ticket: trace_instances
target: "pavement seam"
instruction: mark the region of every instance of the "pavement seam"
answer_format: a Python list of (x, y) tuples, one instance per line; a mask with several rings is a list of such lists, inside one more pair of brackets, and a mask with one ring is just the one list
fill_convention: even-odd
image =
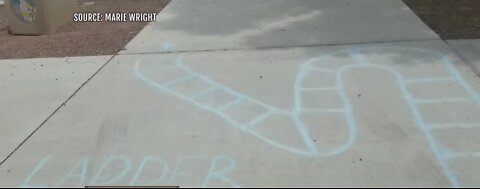
[(56, 113), (60, 111), (60, 109), (66, 105), (68, 101), (74, 97), (90, 80), (94, 77), (109, 63), (115, 58), (117, 54), (114, 54), (95, 72), (83, 83), (76, 90), (58, 107), (31, 133), (8, 155), (0, 162), (0, 167), (20, 148), (22, 147), (24, 143), (25, 143), (41, 128), (51, 119)]
[(431, 41), (435, 41), (442, 40), (438, 38), (436, 39), (422, 39), (400, 40), (383, 41), (363, 42), (346, 43), (324, 44), (309, 44), (305, 45), (279, 46), (254, 47), (227, 48), (223, 49), (196, 50), (192, 50), (170, 51), (163, 51), (141, 52), (125, 52), (117, 55), (138, 55), (161, 54), (167, 54), (188, 53), (192, 53), (213, 52), (227, 52), (234, 51), (257, 50), (265, 50), (282, 49), (301, 48), (306, 47), (304, 48), (313, 47), (338, 47), (354, 45), (364, 45), (373, 44), (371, 45), (380, 44), (392, 43), (407, 42), (412, 42)]

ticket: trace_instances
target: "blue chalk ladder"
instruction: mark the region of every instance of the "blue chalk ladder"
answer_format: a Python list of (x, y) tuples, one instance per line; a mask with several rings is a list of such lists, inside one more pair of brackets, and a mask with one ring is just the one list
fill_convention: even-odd
[[(138, 78), (162, 91), (189, 102), (209, 112), (216, 114), (225, 120), (232, 126), (250, 134), (274, 146), (296, 154), (317, 157), (332, 156), (342, 153), (352, 146), (357, 136), (357, 127), (355, 119), (343, 81), (343, 74), (350, 69), (365, 67), (384, 70), (395, 76), (399, 88), (412, 113), (416, 123), (427, 139), (431, 148), (450, 183), (455, 187), (460, 187), (458, 179), (451, 169), (449, 163), (450, 159), (469, 156), (480, 157), (480, 152), (462, 153), (453, 153), (442, 147), (433, 134), (433, 130), (438, 129), (461, 128), (470, 128), (479, 127), (480, 123), (450, 123), (440, 124), (427, 122), (421, 113), (419, 106), (423, 104), (430, 104), (450, 102), (459, 103), (476, 103), (480, 108), (480, 97), (467, 83), (453, 65), (449, 58), (437, 52), (418, 48), (392, 47), (369, 47), (365, 48), (341, 50), (328, 55), (313, 58), (300, 65), (294, 88), (294, 107), (289, 112), (267, 104), (245, 94), (241, 93), (196, 72), (182, 63), (183, 55), (181, 55), (172, 63), (157, 70), (140, 70), (141, 59), (136, 62), (134, 70)], [(449, 77), (407, 79), (394, 69), (388, 66), (373, 64), (367, 61), (361, 51), (370, 50), (387, 50), (421, 52), (442, 58), (444, 69), (448, 70)], [(344, 117), (348, 126), (348, 137), (344, 143), (334, 149), (322, 151), (316, 147), (306, 125), (303, 121), (302, 116), (305, 112), (323, 114), (339, 114)], [(300, 135), (307, 149), (301, 149), (263, 135), (254, 129), (267, 118), (274, 115), (290, 116), (294, 122), (294, 126)], [(456, 82), (462, 86), (469, 96), (468, 98), (429, 98), (418, 99), (413, 96), (408, 89), (408, 85), (424, 82), (432, 83), (450, 81)], [(328, 91), (337, 93), (343, 103), (336, 108), (329, 107), (310, 109), (303, 106), (302, 99), (302, 94), (306, 91)], [(264, 112), (246, 120), (242, 121), (226, 112), (228, 108), (239, 105), (243, 102), (249, 102), (265, 110)], [(335, 74), (336, 86), (326, 87), (306, 87), (305, 83), (308, 77), (316, 73)], [(348, 54), (354, 61), (335, 70), (321, 67), (322, 60), (342, 53)], [(175, 90), (175, 86), (192, 81), (201, 81), (206, 86), (195, 94), (191, 95)], [(199, 99), (206, 96), (213, 95), (214, 91), (226, 94), (234, 98), (219, 106), (214, 106)], [(149, 78), (147, 74), (163, 74), (171, 71), (179, 71), (183, 73), (162, 83)]]
[[(184, 65), (182, 61), (184, 55), (180, 55), (174, 63), (168, 63), (159, 69), (143, 71), (140, 67), (141, 61), (136, 62), (134, 70), (137, 76), (145, 82), (161, 90), (193, 104), (207, 111), (214, 113), (227, 121), (230, 125), (250, 134), (272, 145), (296, 154), (311, 156), (323, 156), (332, 155), (332, 153), (320, 153), (314, 145), (311, 137), (301, 121), (294, 119), (295, 125), (303, 140), (306, 144), (309, 150), (305, 150), (294, 147), (266, 136), (255, 130), (259, 124), (267, 118), (274, 115), (279, 115), (292, 117), (291, 111), (285, 111), (257, 100), (244, 94), (240, 93), (209, 78), (198, 73)], [(243, 102), (248, 102), (266, 111), (255, 116), (246, 121), (242, 121), (227, 112), (228, 109), (235, 106), (239, 106)], [(193, 81), (199, 81), (203, 83), (204, 88), (192, 95), (188, 95), (181, 91), (175, 90), (176, 86)], [(232, 97), (230, 100), (219, 106), (214, 106), (200, 99), (215, 93), (222, 93)], [(182, 73), (163, 82), (153, 81), (147, 74), (161, 74), (172, 71)]]

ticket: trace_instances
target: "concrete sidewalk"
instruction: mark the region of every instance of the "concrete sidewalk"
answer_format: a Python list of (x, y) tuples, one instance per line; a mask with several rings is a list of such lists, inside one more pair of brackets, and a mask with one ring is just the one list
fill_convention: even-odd
[[(283, 47), (348, 44), (363, 43), (379, 43), (387, 41), (423, 40), (438, 39), (438, 36), (419, 20), (402, 1), (363, 0), (359, 1), (344, 0), (328, 1), (309, 0), (293, 1), (284, 0), (272, 1), (259, 1), (253, 0), (231, 1), (201, 0), (203, 1), (175, 1), (168, 5), (162, 12), (157, 23), (149, 25), (133, 40), (126, 46), (127, 50), (121, 53), (129, 53), (194, 51)], [(165, 45), (172, 48), (165, 49)]]
[(84, 83), (112, 56), (99, 56), (97, 57), (81, 57), (59, 58), (20, 59), (10, 60), (0, 60), (0, 104), (2, 108), (0, 110), (0, 126), (1, 130), (0, 155), (2, 161), (24, 140), (55, 111)]
[(446, 42), (454, 49), (452, 50), (456, 51), (459, 55), (459, 56), (463, 58), (464, 61), (474, 67), (475, 70), (479, 71), (480, 69), (480, 39), (475, 39), (477, 40), (450, 40)]
[[(92, 77), (73, 97), (57, 111), (0, 166), (0, 186), (51, 187), (97, 185), (172, 185), (206, 187), (294, 187), (352, 187), (466, 187), (479, 186), (480, 164), (480, 86), (475, 67), (470, 64), (478, 58), (468, 55), (476, 49), (444, 43), (400, 1), (367, 0), (363, 1), (283, 1), (275, 0), (253, 1), (199, 1), (175, 0), (159, 14), (159, 22), (150, 24), (127, 46), (126, 50), (112, 59), (96, 74), (88, 72), (82, 80)], [(2, 138), (2, 143), (21, 144), (19, 138)], [(5, 153), (13, 149), (9, 146), (0, 146)], [(0, 119), (2, 130), (10, 128)], [(34, 122), (27, 123), (33, 128), (40, 126)], [(28, 134), (32, 130), (18, 128)], [(17, 99), (11, 94), (7, 99)], [(7, 83), (0, 79), (0, 86)]]

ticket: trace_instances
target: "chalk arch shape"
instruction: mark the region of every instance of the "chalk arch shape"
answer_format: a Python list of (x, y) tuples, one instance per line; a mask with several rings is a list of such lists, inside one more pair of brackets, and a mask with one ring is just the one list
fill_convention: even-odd
[[(314, 90), (336, 90), (345, 105), (342, 110), (349, 125), (351, 131), (349, 140), (341, 146), (332, 152), (333, 155), (347, 150), (353, 143), (356, 137), (356, 122), (346, 92), (342, 78), (347, 71), (358, 68), (367, 68), (383, 70), (394, 76), (396, 83), (402, 93), (405, 102), (408, 106), (413, 117), (415, 123), (426, 138), (432, 151), (449, 181), (455, 187), (459, 187), (460, 184), (456, 175), (452, 170), (449, 163), (449, 159), (456, 156), (474, 156), (478, 153), (473, 152), (458, 154), (453, 153), (443, 147), (440, 142), (434, 136), (433, 132), (440, 125), (435, 123), (431, 123), (425, 118), (424, 118), (420, 109), (421, 104), (431, 104), (448, 102), (451, 103), (470, 103), (475, 104), (476, 108), (480, 109), (480, 95), (465, 81), (448, 56), (436, 51), (419, 48), (391, 46), (372, 46), (364, 48), (350, 48), (343, 50), (336, 51), (328, 55), (313, 58), (301, 65), (298, 73), (294, 92), (296, 101), (293, 113), (293, 117), (300, 117), (304, 107), (301, 96), (305, 89)], [(393, 62), (388, 63), (384, 62), (373, 62), (368, 60), (366, 54), (373, 55), (380, 52), (387, 53), (393, 53), (402, 56), (408, 56), (414, 54), (420, 54), (428, 59), (423, 61), (434, 61), (444, 71), (438, 76), (425, 76), (421, 74), (413, 75), (406, 75), (405, 71), (401, 71), (402, 67), (405, 67), (405, 61), (398, 65)], [(424, 83), (447, 82), (455, 83), (464, 90), (466, 96), (455, 98), (444, 98), (432, 97), (419, 99), (412, 94), (408, 87), (418, 83)], [(304, 86), (309, 84), (309, 77), (316, 74), (329, 74), (336, 78), (334, 86)], [(447, 124), (449, 128), (461, 128), (480, 127), (480, 123), (470, 123), (455, 122)], [(328, 59), (333, 57), (346, 58), (354, 61), (344, 61), (339, 64), (333, 63)], [(409, 61), (416, 62), (415, 57), (405, 57)]]

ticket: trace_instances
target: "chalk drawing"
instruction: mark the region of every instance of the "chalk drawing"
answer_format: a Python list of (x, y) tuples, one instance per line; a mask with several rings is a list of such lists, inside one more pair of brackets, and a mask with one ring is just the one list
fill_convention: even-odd
[[(448, 161), (452, 154), (446, 149), (440, 145), (439, 141), (436, 140), (433, 134), (433, 130), (437, 129), (436, 123), (430, 123), (426, 121), (421, 112), (420, 106), (424, 104), (455, 103), (463, 103), (467, 102), (474, 103), (480, 108), (480, 97), (467, 83), (456, 69), (451, 61), (448, 57), (437, 52), (428, 50), (415, 48), (391, 47), (370, 47), (359, 49), (350, 49), (338, 52), (328, 56), (333, 56), (340, 53), (346, 53), (350, 55), (354, 61), (350, 64), (342, 66), (334, 70), (324, 70), (337, 73), (337, 81), (340, 86), (336, 88), (341, 95), (345, 97), (345, 88), (342, 86), (341, 75), (348, 70), (362, 67), (366, 67), (374, 69), (382, 69), (394, 75), (403, 97), (412, 112), (416, 124), (424, 134), (428, 141), (430, 146), (445, 174), (448, 178), (453, 187), (460, 187), (458, 179), (450, 168)], [(402, 53), (416, 53), (421, 52), (428, 56), (432, 55), (441, 60), (444, 69), (448, 72), (448, 76), (442, 77), (426, 78), (417, 78), (411, 79), (407, 78), (394, 68), (388, 66), (376, 64), (367, 61), (365, 57), (361, 52), (376, 51), (374, 50), (385, 49), (396, 51)], [(427, 82), (433, 83), (436, 82), (450, 81), (458, 83), (465, 91), (469, 97), (447, 98), (429, 98), (419, 99), (414, 97), (409, 90), (407, 86), (418, 83)], [(321, 67), (322, 61), (325, 57), (319, 57), (310, 60), (301, 66), (300, 72), (309, 72), (309, 69)], [(480, 123), (447, 123), (449, 128), (462, 127), (466, 125), (470, 127), (480, 126)], [(347, 119), (353, 116), (350, 108), (347, 108)], [(477, 153), (473, 152), (469, 155), (473, 156)], [(353, 120), (348, 122), (354, 124)]]
[[(183, 64), (182, 60), (183, 56), (179, 56), (176, 61), (170, 64), (164, 64), (161, 68), (153, 70), (141, 70), (140, 65), (142, 61), (138, 61), (135, 65), (135, 73), (140, 79), (161, 90), (169, 93), (181, 99), (189, 102), (206, 111), (214, 113), (226, 120), (230, 125), (259, 138), (268, 143), (279, 148), (289, 151), (293, 153), (311, 156), (328, 156), (340, 153), (348, 147), (354, 141), (354, 126), (350, 127), (350, 138), (344, 145), (337, 150), (325, 151), (321, 152), (314, 146), (313, 139), (306, 128), (304, 123), (300, 120), (299, 115), (300, 110), (296, 108), (292, 111), (282, 110), (276, 107), (267, 104), (245, 94), (236, 91), (224, 85), (198, 73)], [(271, 139), (256, 131), (256, 127), (268, 117), (275, 115), (284, 115), (292, 117), (296, 127), (309, 150), (300, 149), (285, 144), (280, 141)], [(242, 103), (249, 103), (259, 108), (264, 110), (264, 112), (247, 120), (241, 120), (239, 115), (230, 115), (225, 111), (233, 106), (241, 106)], [(199, 89), (195, 94), (188, 95), (173, 89), (177, 84), (191, 81), (199, 82), (203, 84), (203, 88)], [(208, 103), (201, 100), (201, 97), (213, 94), (215, 92), (222, 93), (231, 97), (229, 101), (217, 106)], [(171, 71), (180, 71), (183, 72), (162, 83), (150, 79), (144, 74), (155, 73), (162, 74)]]
[[(450, 168), (449, 161), (455, 157), (478, 156), (478, 152), (460, 154), (451, 152), (440, 145), (433, 135), (433, 130), (439, 129), (480, 127), (480, 123), (457, 122), (447, 123), (432, 123), (427, 121), (422, 114), (420, 106), (427, 104), (458, 103), (474, 103), (480, 108), (480, 97), (462, 77), (448, 57), (438, 52), (424, 49), (407, 47), (383, 47), (350, 48), (322, 56), (312, 58), (299, 66), (294, 88), (294, 104), (291, 110), (284, 110), (268, 104), (242, 93), (200, 74), (183, 63), (183, 55), (178, 56), (174, 62), (162, 62), (157, 70), (146, 70), (142, 68), (142, 59), (135, 62), (134, 73), (138, 78), (161, 91), (177, 97), (182, 100), (189, 102), (199, 108), (217, 115), (222, 118), (231, 126), (254, 136), (271, 145), (295, 154), (313, 157), (321, 157), (337, 155), (349, 149), (354, 143), (357, 137), (357, 125), (351, 103), (349, 101), (343, 79), (345, 73), (349, 70), (359, 68), (381, 69), (393, 75), (405, 101), (408, 105), (416, 124), (427, 139), (433, 153), (436, 157), (446, 176), (454, 187), (460, 187), (458, 179)], [(412, 78), (399, 71), (398, 67), (387, 64), (368, 62), (366, 52), (380, 52), (386, 50), (400, 54), (421, 53), (425, 56), (441, 60), (443, 69), (447, 72), (446, 76), (436, 77), (424, 76)], [(327, 150), (318, 149), (315, 145), (307, 126), (302, 119), (303, 112), (313, 112), (319, 114), (339, 114), (343, 116), (348, 124), (348, 138), (340, 145), (333, 149)], [(256, 131), (255, 128), (267, 118), (275, 115), (283, 115), (290, 116), (294, 123), (291, 127), (295, 127), (303, 141), (306, 149), (290, 145), (282, 141), (272, 139)], [(426, 98), (420, 99), (411, 94), (408, 87), (420, 83), (439, 83), (447, 81), (457, 83), (469, 96), (450, 98)], [(318, 107), (314, 109), (307, 109), (302, 101), (302, 94), (311, 91), (328, 91), (337, 93), (342, 101), (337, 108), (325, 107)], [(246, 121), (239, 121), (239, 115), (226, 114), (225, 109), (239, 105), (247, 101), (265, 110), (265, 111)], [(305, 86), (312, 74), (330, 74), (336, 82), (335, 86), (321, 87)], [(214, 106), (201, 100), (200, 97), (212, 95), (214, 91), (230, 95), (232, 99), (219, 106)], [(184, 92), (174, 90), (175, 86), (183, 82), (191, 82), (198, 81), (204, 84), (202, 88), (198, 90), (196, 94), (188, 94)], [(334, 56), (346, 56), (352, 60), (335, 68), (325, 67), (325, 60)], [(148, 74), (156, 74), (161, 75), (172, 72), (180, 73), (165, 81), (157, 81)]]
[[(145, 156), (138, 164), (133, 162), (128, 156), (115, 155), (111, 155), (102, 160), (97, 167), (92, 165), (97, 165), (92, 161), (93, 157), (85, 157), (80, 159), (77, 164), (60, 179), (56, 182), (49, 180), (50, 185), (46, 183), (41, 183), (42, 179), (36, 178), (40, 175), (45, 175), (45, 172), (52, 174), (51, 166), (57, 167), (56, 162), (50, 157), (43, 158), (30, 173), (23, 182), (21, 187), (59, 187), (72, 185), (81, 186), (101, 186), (116, 185), (141, 186), (173, 186), (181, 184), (176, 181), (179, 177), (189, 181), (196, 180), (201, 180), (194, 185), (206, 187), (212, 186), (212, 182), (219, 183), (223, 183), (227, 186), (236, 187), (242, 187), (239, 183), (233, 179), (231, 175), (234, 171), (236, 164), (235, 160), (229, 156), (221, 155), (213, 156), (209, 157), (205, 156), (183, 156), (178, 158), (175, 164), (169, 164), (167, 160), (153, 156)], [(146, 169), (155, 170), (155, 173), (147, 174)], [(206, 165), (203, 171), (199, 165), (200, 165)]]
[[(160, 183), (166, 178), (169, 171), (168, 162), (162, 159), (152, 156), (146, 156), (142, 161), (139, 166), (137, 170), (129, 183), (130, 186), (142, 185), (146, 186), (153, 185)], [(162, 168), (158, 169), (161, 170), (161, 174), (154, 180), (147, 183), (138, 183), (138, 181), (141, 176), (146, 165), (153, 166), (152, 163), (160, 164)]]

